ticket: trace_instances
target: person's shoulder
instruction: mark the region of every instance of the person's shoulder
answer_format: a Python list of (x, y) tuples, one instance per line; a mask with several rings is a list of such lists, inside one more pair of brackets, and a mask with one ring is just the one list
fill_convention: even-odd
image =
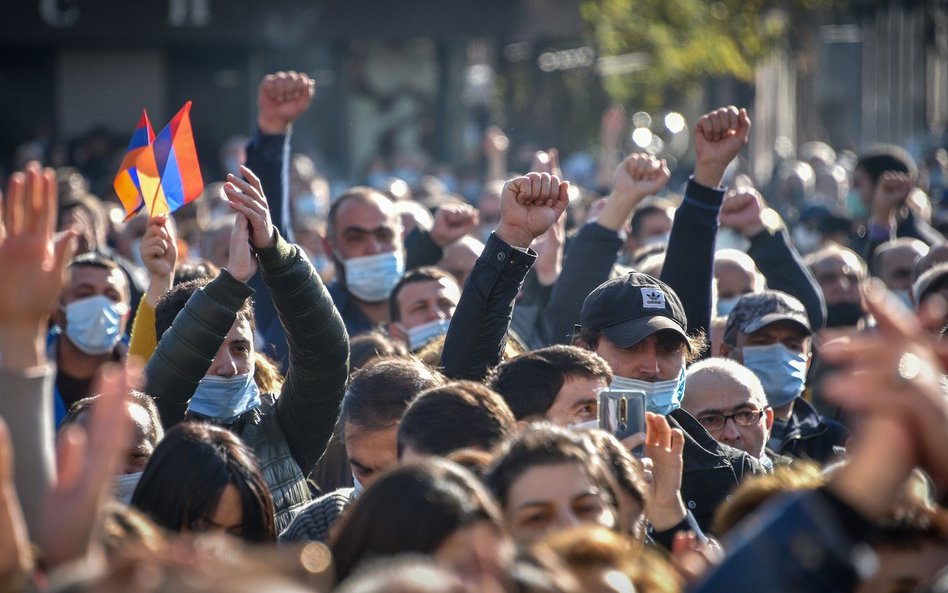
[(352, 500), (354, 488), (341, 488), (322, 495), (305, 506), (298, 512), (288, 527), (280, 536), (280, 541), (325, 541), (328, 537), (329, 531)]

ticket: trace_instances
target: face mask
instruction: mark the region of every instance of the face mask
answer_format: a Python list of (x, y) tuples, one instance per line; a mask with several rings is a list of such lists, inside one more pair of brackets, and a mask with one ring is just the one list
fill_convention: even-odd
[(404, 272), (404, 263), (400, 252), (387, 252), (376, 255), (353, 258), (344, 261), (346, 286), (349, 291), (357, 298), (365, 302), (374, 303), (386, 300)]
[(764, 346), (743, 347), (743, 365), (752, 370), (761, 382), (768, 399), (769, 405), (776, 408), (789, 404), (803, 393), (806, 376), (807, 357), (801, 353), (792, 351), (781, 343)]
[(868, 214), (860, 196), (856, 190), (850, 190), (846, 197), (846, 209), (849, 213), (849, 217), (857, 220), (861, 220), (867, 218)]
[(315, 196), (311, 193), (307, 192), (296, 197), (293, 204), (294, 214), (299, 217), (304, 218), (310, 218), (318, 216), (320, 214), (318, 205)]
[(410, 350), (416, 351), (435, 338), (447, 333), (450, 323), (450, 319), (437, 319), (409, 329), (405, 328), (399, 324), (399, 328), (406, 333), (408, 337)]
[(127, 505), (130, 504), (132, 496), (144, 472), (137, 472), (135, 473), (121, 475), (113, 477), (113, 495), (115, 499)]
[(580, 431), (594, 429), (599, 428), (599, 421), (595, 419), (594, 420), (584, 421), (586, 422), (568, 424), (567, 427), (568, 429), (576, 431)]
[(648, 411), (662, 415), (667, 415), (680, 407), (680, 403), (685, 389), (685, 370), (683, 365), (679, 375), (675, 380), (650, 382), (618, 376), (614, 376), (609, 389), (620, 389), (642, 391), (646, 393), (646, 407)]
[(915, 305), (912, 299), (912, 295), (910, 290), (897, 290), (893, 291), (902, 303), (910, 310), (915, 310)]
[(793, 241), (799, 252), (803, 254), (807, 254), (815, 251), (821, 246), (822, 238), (819, 232), (810, 229), (805, 226), (801, 225), (794, 228), (792, 232)]
[(668, 243), (670, 236), (670, 232), (646, 238), (643, 241), (643, 246), (654, 245), (664, 243)]
[(718, 299), (716, 308), (717, 316), (722, 317), (727, 317), (735, 307), (742, 295), (735, 296), (721, 299)]
[(259, 390), (254, 380), (252, 372), (246, 374), (224, 377), (209, 375), (203, 378), (200, 382), (188, 405), (188, 411), (214, 420), (223, 424), (229, 424), (243, 414), (259, 405)]
[(356, 476), (352, 473), (353, 485), (353, 493), (352, 498), (357, 499), (364, 491), (364, 486)]
[(120, 325), (121, 319), (128, 311), (128, 305), (115, 302), (103, 295), (98, 295), (71, 302), (64, 307), (66, 322), (65, 335), (82, 352), (91, 356), (100, 356), (110, 353), (121, 339)]
[(839, 303), (832, 305), (827, 305), (826, 327), (832, 328), (834, 327), (855, 326), (863, 316), (863, 312), (859, 303)]

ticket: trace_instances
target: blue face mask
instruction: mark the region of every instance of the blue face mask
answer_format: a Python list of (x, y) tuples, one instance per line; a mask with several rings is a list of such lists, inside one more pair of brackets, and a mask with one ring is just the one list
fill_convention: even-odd
[(357, 298), (365, 302), (374, 303), (386, 300), (404, 272), (404, 262), (400, 252), (386, 252), (370, 256), (351, 258), (344, 261), (346, 286), (349, 292)]
[(743, 364), (754, 372), (762, 384), (770, 406), (775, 408), (787, 405), (802, 394), (806, 378), (807, 357), (802, 353), (794, 351), (779, 343), (766, 346), (751, 346), (743, 348)]
[(85, 354), (92, 356), (102, 356), (111, 352), (121, 339), (120, 323), (122, 318), (128, 311), (128, 306), (123, 303), (116, 303), (106, 296), (99, 295), (76, 300), (64, 306), (66, 321), (65, 334), (72, 344)]
[(716, 314), (720, 317), (727, 317), (735, 307), (737, 303), (743, 295), (732, 296), (734, 297), (718, 298), (716, 306)]
[(656, 414), (667, 415), (679, 408), (686, 384), (685, 370), (683, 366), (677, 378), (672, 380), (655, 382), (650, 382), (618, 376), (614, 376), (609, 389), (620, 389), (643, 391), (646, 395), (646, 406), (647, 410)]
[(188, 412), (212, 419), (222, 424), (230, 424), (243, 414), (259, 405), (260, 401), (259, 390), (253, 378), (253, 372), (229, 377), (224, 377), (209, 375), (203, 378), (199, 383), (197, 388), (188, 405)]
[(450, 323), (450, 319), (437, 319), (409, 329), (399, 326), (408, 337), (410, 350), (414, 352), (418, 350), (432, 340), (447, 333)]

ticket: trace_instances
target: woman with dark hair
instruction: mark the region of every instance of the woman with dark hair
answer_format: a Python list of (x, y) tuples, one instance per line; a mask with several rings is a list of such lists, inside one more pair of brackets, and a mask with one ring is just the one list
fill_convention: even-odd
[(592, 443), (582, 434), (544, 423), (537, 423), (530, 426), (516, 438), (507, 442), (485, 474), (485, 481), (501, 506), (507, 526), (514, 540), (521, 544), (532, 544), (551, 532), (588, 523), (623, 531), (626, 519), (620, 509), (619, 490)]
[(228, 430), (206, 423), (184, 422), (172, 428), (154, 451), (132, 496), (131, 505), (142, 511), (159, 525), (173, 532), (225, 531), (250, 542), (272, 542), (276, 540), (275, 513), (271, 495), (253, 453), (241, 440)]
[(398, 467), (386, 473), (368, 488), (344, 516), (330, 540), (330, 548), (335, 562), (338, 579), (343, 582), (363, 560), (411, 552), (434, 555), (438, 562), (456, 573), (469, 583), (499, 582), (514, 552), (503, 525), (500, 513), (484, 486), (467, 470), (444, 459), (433, 458)]

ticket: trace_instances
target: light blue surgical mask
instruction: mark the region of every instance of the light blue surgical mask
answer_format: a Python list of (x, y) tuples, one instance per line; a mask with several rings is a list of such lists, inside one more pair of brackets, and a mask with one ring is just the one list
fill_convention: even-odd
[(576, 431), (581, 431), (595, 429), (599, 428), (599, 419), (591, 420), (579, 423), (572, 423), (567, 425), (568, 429)]
[(100, 356), (110, 353), (122, 338), (120, 327), (121, 319), (128, 311), (128, 306), (123, 303), (117, 303), (102, 294), (72, 301), (63, 308), (66, 319), (65, 335), (82, 352), (91, 356)]
[(259, 389), (254, 381), (252, 373), (223, 377), (212, 375), (205, 376), (199, 383), (197, 388), (188, 405), (188, 412), (209, 418), (226, 425), (231, 423), (243, 414), (260, 404)]
[(353, 485), (353, 491), (352, 498), (357, 499), (363, 493), (365, 489), (363, 485), (359, 479), (352, 473)]
[(432, 340), (447, 333), (450, 323), (450, 319), (441, 319), (439, 318), (409, 329), (401, 325), (398, 326), (408, 337), (410, 350), (414, 352), (421, 348)]
[(749, 346), (742, 349), (744, 366), (752, 370), (761, 382), (768, 399), (768, 404), (772, 407), (776, 408), (787, 405), (802, 394), (805, 385), (807, 362), (807, 356), (800, 352), (793, 351), (781, 343), (764, 346)]
[(636, 390), (646, 392), (646, 406), (647, 410), (656, 414), (667, 415), (680, 407), (680, 403), (685, 389), (686, 379), (684, 365), (676, 379), (656, 382), (651, 382), (618, 376), (614, 376), (609, 388), (616, 390)]
[(716, 314), (720, 317), (727, 317), (735, 307), (737, 303), (743, 295), (734, 296), (725, 298), (719, 298), (716, 307)]
[(357, 298), (365, 302), (374, 303), (386, 300), (404, 272), (404, 262), (400, 251), (380, 253), (376, 255), (352, 258), (344, 261), (346, 286), (349, 292)]

